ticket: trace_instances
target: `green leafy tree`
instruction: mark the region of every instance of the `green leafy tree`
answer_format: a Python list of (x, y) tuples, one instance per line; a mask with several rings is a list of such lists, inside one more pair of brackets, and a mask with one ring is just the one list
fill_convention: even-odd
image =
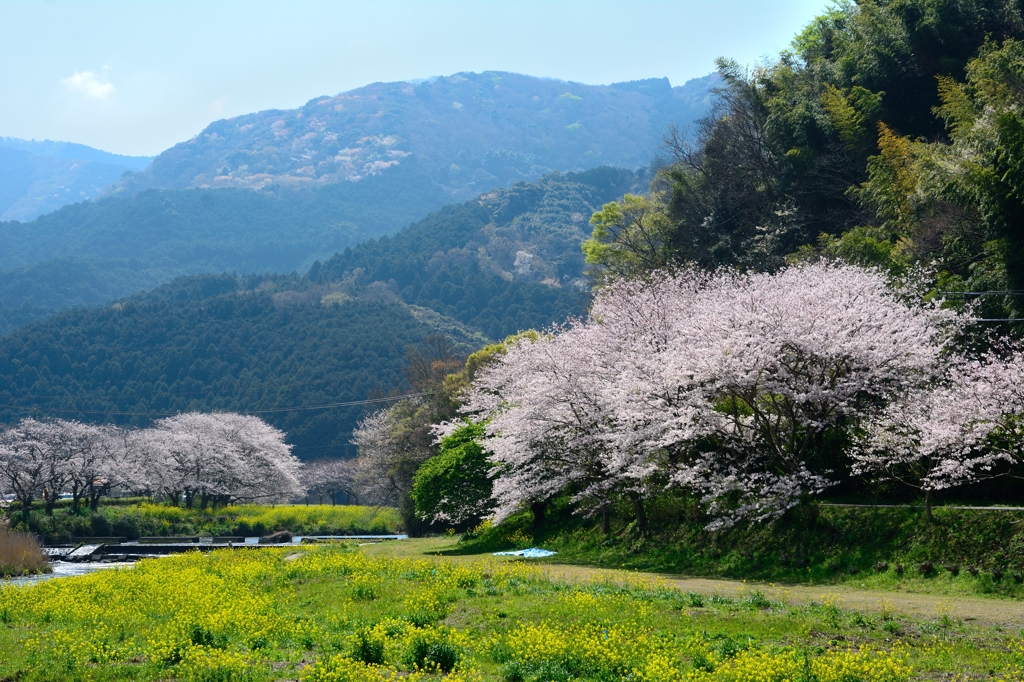
[(412, 493), (418, 516), (436, 522), (444, 522), (461, 525), (483, 518), (490, 512), (493, 506), (490, 472), (492, 465), (479, 441), (483, 435), (483, 424), (466, 423), (441, 440), (438, 455), (425, 462), (415, 474)]
[(667, 215), (663, 203), (657, 195), (647, 196), (626, 194), (620, 202), (609, 202), (589, 219), (593, 230), (590, 238), (583, 242), (582, 248), (587, 264), (592, 266), (588, 271), (598, 282), (610, 278), (631, 276), (637, 273), (657, 269), (667, 264), (670, 257), (668, 245), (672, 224)]

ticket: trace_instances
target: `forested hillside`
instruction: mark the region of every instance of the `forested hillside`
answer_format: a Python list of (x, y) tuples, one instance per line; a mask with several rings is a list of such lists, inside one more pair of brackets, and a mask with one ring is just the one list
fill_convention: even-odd
[(492, 189), (535, 178), (554, 170), (581, 170), (608, 164), (630, 168), (649, 164), (670, 124), (684, 126), (708, 113), (710, 90), (718, 76), (711, 75), (674, 87), (664, 78), (596, 86), (504, 72), (462, 73), (418, 82), (378, 83), (330, 97), (318, 97), (297, 110), (270, 110), (215, 122), (197, 136), (160, 154), (150, 168), (121, 183), (127, 192), (143, 188), (306, 186), (338, 182), (362, 182), (371, 177), (392, 174), (406, 164), (418, 160), (428, 169), (431, 184), (445, 190), (450, 200), (463, 200)]
[(134, 157), (112, 154), (83, 145), (63, 142), (26, 140), (0, 137), (0, 220), (31, 220), (39, 215), (51, 212), (67, 204), (96, 199), (104, 189), (118, 181), (125, 172), (141, 170), (151, 162), (151, 157)]
[(646, 175), (620, 169), (600, 168), (585, 172), (547, 175), (535, 183), (519, 183), (508, 189), (492, 192), (464, 204), (447, 207), (391, 237), (372, 240), (338, 254), (310, 271), (310, 279), (345, 283), (345, 287), (358, 287), (375, 282), (392, 287), (405, 302), (430, 308), (479, 329), (492, 338), (500, 338), (526, 328), (542, 328), (586, 311), (591, 282), (583, 276), (584, 261), (579, 245), (590, 233), (589, 217), (605, 203), (646, 188)]
[[(646, 186), (646, 174), (604, 167), (582, 173), (550, 174), (536, 183), (522, 183), (437, 212), (390, 238), (366, 242), (312, 267), (306, 276), (194, 275), (102, 308), (71, 310), (29, 325), (0, 339), (0, 420), (11, 421), (35, 413), (88, 420), (144, 423), (161, 414), (192, 410), (258, 411), (357, 400), (410, 388), (403, 374), (409, 350), (434, 333), (449, 340), (448, 354), (462, 357), (492, 338), (530, 327), (546, 327), (585, 312), (589, 294), (579, 245), (588, 233), (588, 217), (603, 204)], [(350, 432), (367, 407), (259, 413), (289, 435), (299, 457), (351, 454)], [(87, 261), (67, 259), (22, 280), (0, 278), (1, 291), (21, 290), (26, 299), (46, 303), (39, 290), (30, 288), (45, 276), (55, 290), (69, 280), (62, 269), (89, 273), (78, 285), (101, 296), (119, 285), (117, 279), (153, 273), (134, 260), (119, 261), (119, 269), (102, 270)], [(240, 246), (248, 214), (232, 217), (230, 202), (203, 209), (202, 197), (219, 196), (280, 207), (272, 199), (243, 190), (224, 190), (217, 193), (185, 192), (174, 196), (197, 198), (196, 202), (171, 205), (185, 215), (208, 215), (210, 227), (220, 218), (236, 227)], [(162, 193), (148, 190), (132, 202), (156, 202)], [(263, 244), (261, 253), (274, 258), (273, 244)], [(173, 248), (167, 244), (165, 259), (173, 258)], [(89, 211), (88, 205), (66, 210)]]
[[(440, 331), (452, 341), (453, 352), (467, 352), (484, 339), (428, 312), (370, 295), (359, 298), (340, 297), (297, 278), (281, 277), (241, 279), (228, 275), (181, 278), (152, 292), (99, 309), (69, 311), (0, 339), (0, 419), (7, 423), (33, 413), (96, 421), (145, 424), (160, 416), (191, 410), (276, 410), (358, 400), (406, 386), (402, 375), (407, 348)], [(357, 407), (266, 412), (259, 415), (287, 433), (302, 458), (348, 454), (350, 431), (365, 408)]]

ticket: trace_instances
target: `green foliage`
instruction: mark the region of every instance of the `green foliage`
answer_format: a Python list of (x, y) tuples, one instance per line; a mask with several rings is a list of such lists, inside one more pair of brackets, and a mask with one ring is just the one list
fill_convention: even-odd
[[(938, 265), (940, 279), (972, 289), (1024, 289), (1024, 243), (1015, 227), (1024, 217), (1024, 148), (1024, 119), (1020, 118), (1023, 22), (1018, 4), (989, 0), (867, 0), (836, 4), (804, 29), (774, 63), (748, 71), (728, 59), (718, 63), (723, 82), (710, 116), (699, 123), (694, 139), (670, 138), (675, 161), (660, 172), (645, 210), (656, 230), (633, 229), (641, 235), (655, 233), (656, 239), (609, 239), (624, 223), (612, 209), (595, 214), (595, 238), (585, 243), (586, 256), (598, 272), (644, 272), (666, 261), (772, 270), (791, 260), (824, 257), (883, 267), (898, 275), (914, 264)], [(1008, 302), (992, 297), (982, 305), (982, 315), (1006, 316)]]
[(492, 465), (480, 443), (483, 436), (483, 424), (467, 423), (441, 440), (437, 455), (423, 463), (417, 471), (413, 482), (412, 495), (418, 516), (438, 522), (448, 522), (459, 525), (476, 521), (486, 515), (491, 507), (492, 483), (489, 474)]
[(669, 260), (667, 249), (671, 224), (656, 198), (626, 194), (620, 202), (610, 202), (592, 216), (590, 220), (593, 230), (591, 237), (581, 244), (587, 264), (601, 266), (592, 273), (599, 279), (605, 276), (622, 277), (663, 267)]

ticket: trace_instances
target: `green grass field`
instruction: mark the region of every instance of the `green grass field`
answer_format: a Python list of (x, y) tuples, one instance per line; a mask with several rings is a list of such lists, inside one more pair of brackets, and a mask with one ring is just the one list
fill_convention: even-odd
[(909, 615), (884, 602), (871, 612), (852, 609), (836, 594), (797, 603), (782, 589), (749, 587), (729, 595), (676, 589), (672, 583), (648, 576), (607, 575), (588, 580), (555, 580), (546, 568), (488, 557), (424, 557), (420, 553), (444, 549), (439, 541), (396, 542), (359, 549), (351, 545), (179, 555), (76, 578), (53, 580), (31, 587), (0, 587), (0, 680), (284, 680), (331, 681), (446, 677), (452, 680), (750, 680), (887, 681), (919, 679), (1020, 679), (1024, 672), (1024, 644), (1018, 626), (992, 619), (963, 620), (953, 607), (926, 615)]

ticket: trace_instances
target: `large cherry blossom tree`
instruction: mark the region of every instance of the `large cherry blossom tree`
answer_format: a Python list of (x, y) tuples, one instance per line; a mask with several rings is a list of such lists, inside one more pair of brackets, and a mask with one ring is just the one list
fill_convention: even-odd
[(185, 413), (157, 421), (152, 429), (148, 430), (144, 447), (149, 455), (150, 477), (156, 488), (173, 500), (183, 499), (189, 509), (197, 498), (204, 508), (209, 502), (224, 503), (235, 500), (262, 501), (287, 498), (300, 492), (298, 480), (299, 463), (284, 440), (284, 434), (256, 417), (227, 413)]
[(660, 485), (678, 485), (698, 495), (711, 515), (710, 528), (726, 527), (741, 520), (769, 520), (835, 482), (838, 473), (817, 466), (815, 459), (828, 435), (843, 432), (903, 393), (933, 381), (947, 343), (964, 319), (936, 304), (910, 305), (891, 289), (881, 273), (845, 265), (808, 263), (773, 274), (706, 273), (689, 270), (610, 285), (598, 295), (589, 318), (534, 341), (515, 344), (496, 364), (481, 371), (467, 397), (466, 413), (487, 421), (487, 448), (494, 453), (498, 519), (536, 500), (569, 490), (580, 501), (622, 492), (633, 498), (639, 524), (644, 524), (640, 497)]

